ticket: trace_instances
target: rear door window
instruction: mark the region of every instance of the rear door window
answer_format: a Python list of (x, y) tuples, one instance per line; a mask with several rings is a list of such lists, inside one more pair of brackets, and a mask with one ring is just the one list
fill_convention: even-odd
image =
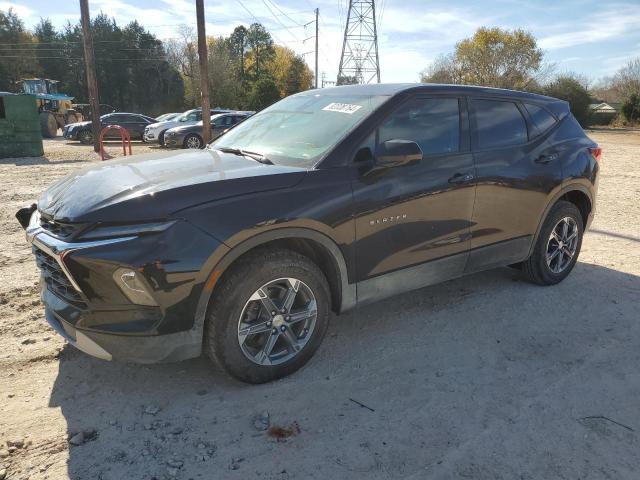
[(526, 124), (523, 116), (515, 103), (507, 101), (489, 100), (482, 100), (474, 99), (472, 103), (475, 117), (477, 143), (477, 147), (481, 149), (498, 148), (523, 144), (528, 141)]
[(554, 116), (549, 112), (543, 108), (529, 103), (523, 103), (530, 116), (533, 123), (533, 127), (532, 138), (535, 138), (549, 129), (557, 122)]
[(459, 103), (457, 98), (414, 98), (398, 108), (395, 112), (390, 115), (379, 128), (379, 143), (395, 139), (409, 140), (418, 143), (424, 155), (445, 154), (459, 151), (460, 135), (460, 120)]

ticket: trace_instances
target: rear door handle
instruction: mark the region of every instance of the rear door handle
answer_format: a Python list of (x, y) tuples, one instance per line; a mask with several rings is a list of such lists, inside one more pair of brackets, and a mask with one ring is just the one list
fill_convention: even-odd
[(550, 153), (548, 154), (544, 154), (538, 157), (535, 161), (537, 163), (543, 164), (547, 164), (558, 159), (560, 154), (556, 153)]
[(449, 184), (460, 184), (468, 182), (474, 179), (474, 175), (470, 173), (457, 173), (448, 179)]

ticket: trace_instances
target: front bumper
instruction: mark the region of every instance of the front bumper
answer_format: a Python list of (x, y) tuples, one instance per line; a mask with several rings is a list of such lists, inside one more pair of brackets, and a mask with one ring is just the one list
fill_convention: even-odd
[(164, 144), (166, 147), (173, 148), (182, 148), (183, 146), (185, 135), (170, 134), (172, 135), (165, 134), (164, 139)]
[(158, 137), (152, 132), (145, 131), (143, 135), (144, 141), (148, 143), (158, 143)]
[[(207, 256), (221, 244), (187, 222), (178, 222), (179, 226), (175, 225), (163, 233), (89, 241), (65, 241), (55, 237), (39, 226), (26, 229), (27, 240), (32, 244), (38, 265), (42, 272), (41, 297), (45, 307), (45, 316), (49, 324), (75, 347), (95, 357), (108, 360), (114, 359), (142, 363), (151, 363), (181, 360), (198, 356), (201, 351), (203, 324), (195, 321), (195, 313), (205, 279), (200, 275)], [(125, 267), (140, 272), (148, 284), (157, 306), (134, 305), (124, 294), (113, 278), (113, 271)]]
[(76, 140), (77, 138), (77, 131), (74, 129), (64, 128), (63, 131), (63, 137), (68, 140)]
[[(143, 364), (180, 361), (199, 356), (201, 352), (201, 339), (193, 331), (189, 331), (157, 336), (127, 336), (81, 330), (66, 322), (54, 314), (50, 308), (45, 307), (45, 317), (50, 326), (76, 348), (94, 357), (109, 361), (114, 359)], [(47, 290), (43, 290), (43, 302), (46, 302)]]

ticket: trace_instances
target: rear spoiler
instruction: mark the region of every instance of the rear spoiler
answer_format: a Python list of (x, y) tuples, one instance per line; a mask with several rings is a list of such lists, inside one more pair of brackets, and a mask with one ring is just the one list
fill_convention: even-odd
[(570, 106), (568, 102), (563, 100), (557, 100), (545, 103), (544, 106), (549, 110), (561, 120), (565, 118), (570, 112)]

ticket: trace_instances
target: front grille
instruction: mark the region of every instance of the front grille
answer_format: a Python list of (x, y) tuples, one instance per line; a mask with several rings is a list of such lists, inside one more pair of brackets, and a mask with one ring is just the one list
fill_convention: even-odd
[(68, 224), (62, 223), (52, 220), (45, 219), (44, 217), (41, 217), (40, 222), (40, 226), (46, 231), (52, 235), (58, 238), (68, 238), (79, 232), (83, 225), (73, 224)]
[(82, 309), (86, 309), (87, 305), (84, 301), (82, 294), (75, 290), (64, 272), (55, 258), (45, 252), (34, 246), (33, 251), (36, 258), (36, 263), (42, 274), (42, 276), (48, 290), (63, 300), (70, 304)]

